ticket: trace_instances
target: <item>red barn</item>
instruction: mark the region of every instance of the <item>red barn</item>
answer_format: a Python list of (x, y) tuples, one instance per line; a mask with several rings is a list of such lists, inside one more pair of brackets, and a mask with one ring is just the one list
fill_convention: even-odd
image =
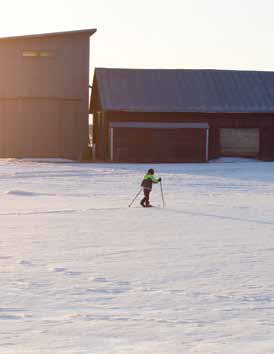
[(143, 69), (114, 69), (96, 68), (94, 78), (90, 111), (93, 115), (93, 137), (95, 157), (100, 160), (111, 161), (140, 162), (205, 162), (211, 159), (222, 156), (235, 156), (252, 157), (264, 160), (274, 160), (274, 72), (264, 72), (221, 70), (165, 70)]

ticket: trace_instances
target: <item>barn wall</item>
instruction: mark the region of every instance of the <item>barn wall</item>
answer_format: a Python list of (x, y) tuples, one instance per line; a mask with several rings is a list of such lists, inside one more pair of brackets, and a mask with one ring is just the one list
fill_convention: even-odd
[(274, 137), (274, 114), (223, 114), (217, 113), (213, 114), (191, 113), (152, 113), (106, 112), (103, 115), (103, 128), (101, 128), (100, 139), (97, 136), (96, 149), (101, 151), (100, 158), (105, 160), (109, 150), (108, 139), (108, 125), (110, 121), (130, 121), (153, 122), (203, 122), (208, 123), (210, 127), (209, 132), (209, 159), (215, 158), (220, 156), (220, 137), (219, 132), (220, 128), (259, 128), (260, 132), (260, 149), (259, 158), (265, 160), (274, 160), (274, 149), (273, 145)]
[[(113, 157), (114, 161), (136, 162), (195, 162), (205, 162), (207, 157), (206, 152), (206, 129), (189, 128), (171, 129), (127, 128), (113, 128)], [(192, 140), (196, 142), (196, 145), (192, 144)]]
[[(89, 92), (88, 88), (89, 82), (89, 34), (83, 34), (48, 37), (22, 38), (5, 40), (0, 40), (0, 136), (0, 157), (63, 157), (76, 159), (85, 157), (88, 147), (88, 112)], [(22, 55), (23, 51), (45, 51), (54, 53), (54, 57), (26, 57)]]

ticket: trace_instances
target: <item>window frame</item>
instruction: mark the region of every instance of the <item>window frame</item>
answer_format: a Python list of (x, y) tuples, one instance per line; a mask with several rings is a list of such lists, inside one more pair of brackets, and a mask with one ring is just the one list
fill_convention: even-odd
[(38, 50), (34, 49), (23, 49), (21, 52), (21, 57), (22, 55), (23, 59), (36, 59), (40, 58), (47, 59), (55, 59), (56, 57), (56, 50), (52, 50), (42, 49)]

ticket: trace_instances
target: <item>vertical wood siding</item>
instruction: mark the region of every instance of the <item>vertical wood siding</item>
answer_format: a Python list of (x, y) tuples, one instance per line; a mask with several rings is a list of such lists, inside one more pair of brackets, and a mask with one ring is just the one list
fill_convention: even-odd
[[(62, 157), (76, 159), (84, 158), (88, 148), (88, 110), (89, 92), (88, 88), (89, 80), (89, 34), (84, 34), (37, 38), (22, 38), (5, 41), (0, 41), (0, 157)], [(21, 53), (25, 50), (54, 51), (54, 57), (24, 57)]]

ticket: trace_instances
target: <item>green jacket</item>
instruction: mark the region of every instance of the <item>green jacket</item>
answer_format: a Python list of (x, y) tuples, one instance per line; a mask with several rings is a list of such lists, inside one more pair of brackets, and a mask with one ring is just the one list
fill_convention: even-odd
[(141, 186), (145, 189), (151, 190), (152, 188), (152, 184), (154, 183), (158, 183), (159, 181), (159, 179), (155, 178), (154, 175), (150, 174), (146, 174), (143, 178), (143, 180), (141, 184)]

